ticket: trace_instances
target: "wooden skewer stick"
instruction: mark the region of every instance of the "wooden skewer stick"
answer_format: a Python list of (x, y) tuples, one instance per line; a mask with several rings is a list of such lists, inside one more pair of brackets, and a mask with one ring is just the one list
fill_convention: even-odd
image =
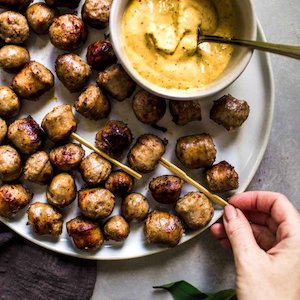
[(189, 176), (182, 170), (178, 167), (164, 158), (165, 157), (161, 157), (160, 160), (160, 164), (176, 175), (182, 179), (195, 187), (201, 192), (207, 196), (210, 200), (223, 207), (225, 207), (228, 203), (223, 199), (221, 197), (210, 192), (204, 187)]
[(117, 160), (111, 157), (102, 151), (97, 148), (92, 144), (77, 134), (73, 132), (70, 135), (72, 139), (73, 139), (84, 145), (98, 154), (112, 163), (116, 165), (122, 169), (122, 170), (139, 180), (142, 178), (142, 175), (135, 171), (129, 167), (123, 164)]

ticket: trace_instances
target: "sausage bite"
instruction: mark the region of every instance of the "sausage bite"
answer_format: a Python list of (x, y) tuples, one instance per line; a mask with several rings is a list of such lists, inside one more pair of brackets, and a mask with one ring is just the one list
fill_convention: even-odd
[(5, 182), (9, 182), (13, 181), (17, 179), (21, 176), (22, 169), (22, 165), (21, 158), (18, 152), (12, 147), (8, 145), (4, 145), (0, 146), (0, 179)]
[(132, 107), (137, 119), (143, 123), (148, 124), (154, 124), (158, 122), (164, 115), (166, 111), (166, 102), (164, 99), (149, 93), (149, 92), (142, 90), (135, 94), (132, 101)]
[(108, 117), (109, 113), (110, 113), (111, 107), (110, 103), (107, 97), (106, 97), (98, 86), (94, 84), (90, 84), (86, 89), (79, 97), (75, 102), (74, 106), (77, 112), (81, 113), (85, 117), (92, 120), (99, 120)]
[(126, 220), (121, 216), (116, 215), (112, 217), (105, 223), (104, 228), (104, 234), (106, 239), (111, 240), (118, 241), (122, 241), (127, 238), (130, 232), (130, 227)]
[(105, 188), (112, 192), (114, 194), (116, 194), (122, 197), (126, 196), (129, 193), (133, 190), (134, 181), (133, 177), (123, 171), (119, 170), (111, 173), (108, 177), (105, 183)]
[(150, 183), (149, 184), (149, 188), (151, 192), (152, 196), (157, 202), (165, 204), (175, 203), (178, 200), (180, 196), (183, 184), (183, 180), (176, 176), (170, 175), (164, 175), (152, 179)]
[(88, 185), (92, 186), (100, 184), (102, 181), (106, 180), (111, 172), (112, 167), (110, 163), (106, 160), (101, 157), (97, 154), (97, 153), (93, 152), (92, 153), (87, 156), (87, 157), (83, 159), (79, 167), (79, 170), (83, 179)]
[(7, 86), (0, 86), (0, 116), (5, 119), (7, 119), (13, 117), (17, 115), (19, 111), (21, 106), (20, 101), (18, 97), (12, 89), (11, 89)]
[(134, 221), (140, 222), (144, 220), (147, 217), (149, 209), (149, 204), (147, 200), (142, 194), (138, 193), (132, 193), (128, 195), (127, 195), (125, 199), (123, 199), (121, 207), (122, 216), (129, 222)]
[(210, 118), (215, 122), (220, 125), (224, 127), (229, 131), (234, 130), (241, 126), (248, 117), (250, 109), (248, 104), (246, 101), (237, 99), (228, 94), (215, 101), (211, 109), (210, 114)]
[(0, 67), (8, 71), (13, 71), (21, 69), (24, 65), (30, 61), (30, 55), (27, 49), (26, 48), (15, 45), (4, 45), (0, 50)]
[(1, 145), (5, 138), (7, 133), (7, 123), (6, 125), (5, 119), (4, 121), (1, 117), (0, 119), (0, 145)]
[(50, 162), (50, 160), (48, 154), (44, 151), (38, 151), (30, 156), (27, 160), (25, 164), (24, 171), (24, 179), (33, 182), (40, 184), (47, 184), (51, 179), (53, 175), (53, 168)]
[(85, 250), (94, 250), (98, 249), (103, 245), (104, 241), (103, 234), (98, 224), (95, 222), (85, 219), (81, 217), (77, 217), (67, 222), (66, 226), (68, 234), (72, 239), (75, 245), (78, 249)]
[(182, 137), (177, 140), (175, 152), (177, 157), (184, 166), (190, 169), (195, 169), (199, 168), (208, 167), (212, 165), (215, 160), (216, 156), (216, 149), (213, 140), (209, 134), (204, 133), (200, 134), (187, 136)]
[(37, 151), (42, 144), (44, 140), (44, 133), (36, 121), (30, 116), (23, 119), (18, 119), (11, 123), (8, 129), (8, 138), (16, 147), (21, 153), (26, 154), (31, 154)]
[(27, 212), (28, 214), (28, 223), (31, 227), (33, 232), (40, 235), (50, 235), (56, 237), (60, 235), (62, 231), (63, 222), (63, 218), (61, 214), (54, 208), (51, 205), (44, 203), (37, 202), (30, 205)]
[(60, 142), (65, 140), (69, 138), (70, 134), (74, 131), (76, 131), (77, 125), (76, 121), (72, 112), (72, 109), (70, 105), (59, 105), (61, 106), (54, 107), (52, 111), (45, 115), (42, 121), (41, 125), (49, 139), (54, 142)]
[(89, 25), (96, 28), (102, 29), (106, 27), (107, 27), (109, 19), (110, 11), (112, 3), (112, 0), (85, 0), (85, 1), (82, 8), (82, 17), (85, 22)]
[(147, 241), (149, 243), (161, 244), (165, 245), (169, 247), (175, 247), (179, 242), (184, 232), (182, 224), (179, 218), (176, 216), (167, 212), (155, 210), (149, 214), (145, 223), (144, 229), (144, 233)]
[(21, 97), (30, 100), (35, 100), (46, 92), (47, 92), (54, 87), (54, 77), (51, 71), (41, 64), (35, 61), (31, 61), (26, 64), (24, 68), (14, 77), (11, 84), (14, 91)]
[(115, 204), (115, 197), (109, 190), (102, 188), (93, 188), (89, 189), (84, 189), (79, 191), (78, 196), (78, 201), (79, 207), (83, 215), (91, 219), (102, 219), (108, 217), (112, 212), (114, 208)]
[(20, 184), (5, 184), (0, 187), (0, 216), (6, 218), (10, 219), (14, 218), (17, 213), (26, 206), (28, 205), (31, 200), (33, 196), (32, 192)]
[(71, 51), (77, 49), (83, 45), (87, 38), (87, 29), (82, 19), (75, 15), (71, 14), (66, 14), (56, 18), (55, 18), (49, 29), (49, 37), (52, 44), (59, 49), (67, 51)]
[(35, 33), (40, 34), (44, 34), (48, 33), (50, 27), (54, 20), (58, 15), (58, 11), (52, 8), (48, 7), (45, 3), (39, 2), (40, 3), (35, 3), (29, 6), (26, 11), (26, 17), (31, 28)]
[(175, 209), (178, 214), (184, 221), (190, 229), (196, 230), (205, 227), (209, 223), (213, 216), (214, 211), (213, 206), (209, 199), (203, 194), (199, 192), (190, 192), (183, 197), (178, 200), (176, 204)]
[(75, 182), (72, 176), (67, 173), (60, 173), (53, 178), (48, 188), (46, 193), (47, 201), (52, 205), (58, 208), (63, 208), (67, 206), (73, 202), (75, 200), (77, 191)]
[(0, 39), (2, 39), (5, 43), (10, 44), (20, 44), (26, 41), (29, 37), (29, 26), (27, 21), (25, 17), (21, 14), (17, 12), (11, 11), (6, 11), (1, 13), (0, 14)]
[(80, 144), (70, 143), (64, 145), (53, 148), (50, 152), (50, 160), (53, 165), (58, 169), (62, 171), (68, 171), (75, 170), (80, 164), (85, 154), (85, 151)]
[(119, 157), (123, 152), (125, 150), (129, 147), (132, 142), (133, 138), (131, 131), (127, 125), (123, 121), (111, 120), (106, 123), (106, 124), (102, 129), (97, 132), (96, 137), (96, 146), (101, 150), (106, 153), (115, 157)]
[(132, 80), (120, 64), (113, 64), (98, 74), (97, 80), (97, 84), (102, 87), (114, 98), (118, 101), (122, 101), (131, 96), (136, 86), (135, 82)]
[(201, 121), (202, 117), (201, 112), (200, 100), (188, 101), (180, 101), (176, 100), (176, 101), (172, 100), (174, 101), (169, 101), (169, 106), (170, 112), (173, 118), (173, 122), (178, 125), (183, 126), (187, 124), (192, 121)]
[(135, 170), (142, 173), (148, 173), (154, 170), (157, 164), (162, 156), (165, 152), (165, 146), (167, 142), (166, 140), (162, 140), (158, 137), (154, 135), (150, 134), (145, 134), (140, 136), (137, 140), (135, 144), (131, 149), (128, 155), (128, 161), (131, 167)]
[(72, 93), (81, 91), (87, 83), (91, 74), (91, 70), (90, 66), (83, 61), (79, 56), (74, 54), (69, 53), (67, 54), (63, 54), (58, 56), (55, 62), (55, 67), (56, 73), (59, 79), (68, 90)]
[(237, 189), (239, 185), (239, 180), (237, 172), (236, 173), (235, 168), (225, 161), (222, 161), (212, 166), (208, 169), (205, 172), (205, 179), (207, 183), (209, 190), (210, 190), (215, 193), (221, 193), (232, 190)]

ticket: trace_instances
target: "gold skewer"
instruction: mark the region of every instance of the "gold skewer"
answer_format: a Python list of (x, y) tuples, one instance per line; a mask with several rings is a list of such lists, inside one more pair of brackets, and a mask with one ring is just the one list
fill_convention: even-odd
[(223, 207), (225, 207), (228, 203), (223, 199), (221, 197), (210, 192), (204, 187), (189, 176), (182, 170), (178, 167), (164, 158), (165, 157), (161, 157), (160, 160), (160, 164), (179, 177), (188, 183), (195, 187), (201, 192), (207, 196), (210, 200)]
[(71, 138), (75, 140), (89, 148), (101, 156), (119, 167), (127, 173), (139, 180), (142, 178), (142, 175), (135, 171), (129, 167), (123, 164), (117, 160), (111, 157), (102, 151), (97, 148), (92, 144), (77, 134), (73, 132), (70, 134)]

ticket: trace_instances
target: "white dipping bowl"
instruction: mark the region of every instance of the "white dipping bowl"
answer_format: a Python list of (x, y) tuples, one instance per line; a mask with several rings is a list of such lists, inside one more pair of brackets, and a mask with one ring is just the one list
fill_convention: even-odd
[[(110, 35), (116, 56), (117, 56), (119, 61), (126, 71), (137, 84), (149, 92), (167, 99), (180, 100), (191, 100), (205, 98), (213, 95), (221, 91), (231, 84), (240, 76), (247, 66), (251, 58), (253, 51), (245, 47), (235, 46), (232, 56), (224, 72), (214, 81), (203, 87), (184, 90), (163, 88), (150, 82), (143, 77), (133, 68), (122, 43), (122, 20), (126, 7), (131, 0), (114, 0), (111, 7), (109, 27), (110, 29)], [(233, 0), (237, 18), (237, 27), (236, 38), (255, 40), (257, 35), (257, 29), (256, 18), (254, 8), (251, 0)]]

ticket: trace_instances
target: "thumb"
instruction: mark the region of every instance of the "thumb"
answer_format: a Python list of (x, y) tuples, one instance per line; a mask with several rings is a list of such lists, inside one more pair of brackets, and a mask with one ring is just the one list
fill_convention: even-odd
[(224, 209), (224, 215), (223, 219), (224, 221), (224, 225), (229, 241), (230, 241), (235, 259), (239, 261), (247, 261), (254, 255), (260, 251), (260, 249), (256, 241), (254, 236), (250, 225), (248, 221), (240, 209), (236, 209), (233, 205), (227, 204)]

